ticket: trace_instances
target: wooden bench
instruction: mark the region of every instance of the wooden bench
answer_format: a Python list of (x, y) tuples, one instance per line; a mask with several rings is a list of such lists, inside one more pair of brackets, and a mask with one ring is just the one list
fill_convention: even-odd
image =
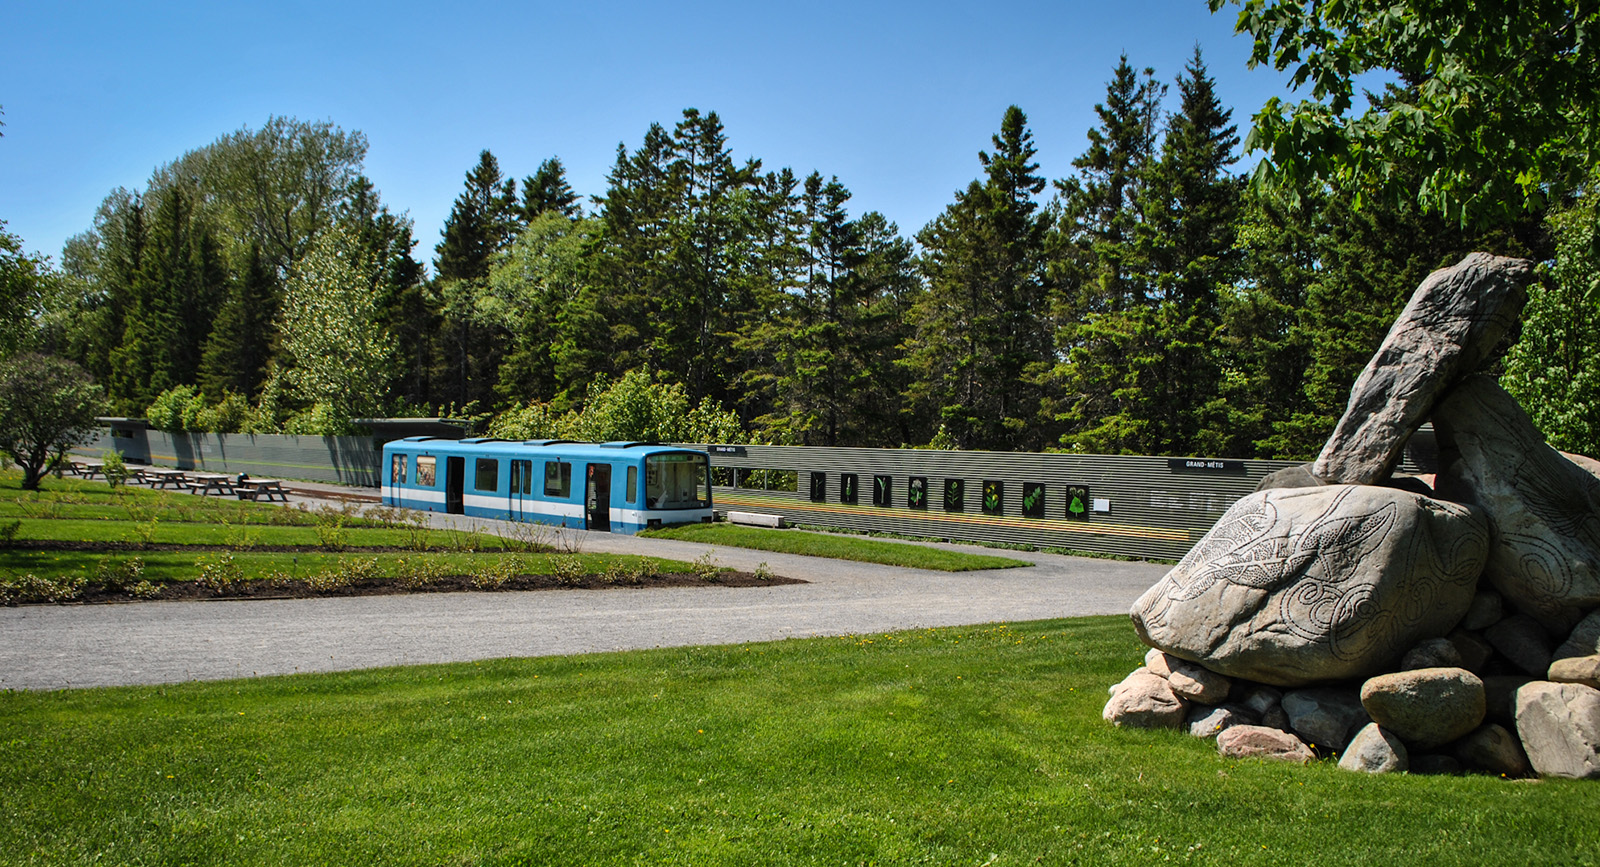
[(258, 501), (264, 496), (269, 502), (275, 499), (287, 503), (287, 494), (280, 480), (272, 479), (246, 477), (242, 480), (234, 482), (235, 492), (239, 499), (247, 499)]

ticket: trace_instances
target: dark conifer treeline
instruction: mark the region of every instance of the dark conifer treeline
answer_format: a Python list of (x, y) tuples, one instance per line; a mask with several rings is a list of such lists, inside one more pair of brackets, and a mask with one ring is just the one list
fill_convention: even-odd
[[(851, 192), (839, 178), (736, 161), (719, 116), (688, 109), (671, 129), (654, 124), (634, 150), (620, 144), (604, 191), (584, 207), (553, 157), (517, 184), (486, 149), (469, 172), (435, 249), (431, 278), (417, 260), (410, 220), (388, 212), (360, 170), (366, 144), (361, 134), (281, 118), (225, 137), (159, 170), (142, 193), (116, 190), (63, 255), (64, 286), (44, 329), (48, 348), (80, 362), (105, 385), (118, 413), (190, 419), (199, 426), (334, 433), (362, 414), (557, 413), (579, 408), (597, 388), (641, 369), (688, 398), (733, 410), (753, 438), (794, 444), (939, 447), (1287, 457), (1313, 453), (1341, 410), (1345, 391), (1420, 277), (1473, 248), (1524, 255), (1539, 223), (1476, 236), (1398, 203), (1354, 210), (1335, 198), (1294, 208), (1249, 189), (1234, 171), (1239, 136), (1197, 49), (1176, 82), (1172, 113), (1163, 113), (1166, 86), (1123, 60), (1113, 72), (1086, 150), (1048, 198), (1024, 111), (1008, 107), (971, 183), (912, 241), (878, 212), (850, 215)], [(358, 363), (389, 383), (386, 392), (330, 402), (307, 335), (285, 334), (285, 298), (316, 301), (332, 257), (357, 270), (339, 277), (340, 304), (361, 313), (327, 327), (373, 349)]]

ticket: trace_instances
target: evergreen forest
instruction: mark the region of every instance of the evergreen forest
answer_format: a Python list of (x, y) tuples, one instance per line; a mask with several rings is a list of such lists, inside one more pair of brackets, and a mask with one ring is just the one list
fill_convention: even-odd
[[(603, 190), (581, 196), (554, 155), (536, 166), (504, 167), (488, 149), (469, 168), (440, 238), (428, 251), (363, 173), (368, 144), (361, 132), (282, 116), (223, 136), (156, 169), (142, 187), (114, 189), (55, 261), (23, 253), (20, 239), (4, 233), (11, 311), (0, 340), (76, 361), (105, 391), (108, 415), (145, 417), (164, 430), (332, 434), (356, 431), (363, 417), (463, 417), (498, 435), (823, 445), (1290, 458), (1313, 457), (1343, 410), (1349, 387), (1421, 279), (1475, 249), (1539, 260), (1545, 273), (1520, 342), (1503, 363), (1504, 378), (1561, 447), (1593, 453), (1597, 440), (1594, 362), (1596, 207), (1589, 175), (1498, 211), (1437, 207), (1434, 168), (1423, 158), (1385, 161), (1382, 187), (1301, 171), (1272, 152), (1253, 182), (1241, 165), (1241, 131), (1197, 48), (1172, 76), (1123, 60), (1111, 71), (1070, 177), (1040, 175), (1036, 142), (1022, 107), (999, 110), (991, 140), (973, 142), (973, 178), (929, 225), (906, 231), (875, 211), (855, 211), (846, 179), (737, 159), (718, 113), (691, 108), (618, 147)], [(1383, 99), (1401, 103), (1427, 86), (1403, 75)], [(1258, 149), (1278, 129), (1257, 119)]]

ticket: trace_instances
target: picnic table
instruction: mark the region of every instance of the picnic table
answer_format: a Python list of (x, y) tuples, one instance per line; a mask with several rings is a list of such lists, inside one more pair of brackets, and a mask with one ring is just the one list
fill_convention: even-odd
[(287, 503), (287, 494), (279, 479), (246, 477), (234, 482), (234, 489), (239, 499), (245, 499), (258, 500), (264, 496), (269, 502), (275, 499)]
[(103, 472), (104, 461), (82, 460), (71, 460), (68, 465), (68, 470), (74, 474), (91, 479)]
[(187, 485), (187, 477), (185, 472), (181, 470), (152, 467), (144, 468), (141, 474), (144, 482), (150, 484), (151, 488), (164, 488), (168, 486), (183, 487)]
[(187, 487), (203, 496), (207, 496), (214, 492), (219, 495), (233, 495), (235, 491), (232, 477), (223, 474), (203, 473), (191, 473), (188, 477)]

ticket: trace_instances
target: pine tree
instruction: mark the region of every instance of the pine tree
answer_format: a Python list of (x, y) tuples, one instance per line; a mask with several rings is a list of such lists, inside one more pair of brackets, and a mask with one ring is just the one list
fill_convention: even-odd
[(1146, 351), (1158, 327), (1150, 302), (1154, 293), (1149, 264), (1138, 241), (1155, 149), (1160, 100), (1165, 88), (1155, 81), (1153, 68), (1136, 72), (1123, 55), (1108, 84), (1106, 102), (1094, 106), (1101, 125), (1088, 131), (1089, 149), (1073, 163), (1081, 177), (1057, 182), (1062, 214), (1052, 244), (1052, 273), (1059, 288), (1053, 308), (1059, 323), (1058, 356), (1065, 359), (1049, 376), (1060, 392), (1054, 415), (1067, 427), (1060, 441), (1074, 450), (1108, 453), (1133, 452), (1148, 439), (1147, 422), (1135, 411), (1130, 370), (1150, 359)]
[(441, 240), (436, 248), (435, 271), (445, 324), (439, 335), (443, 396), (460, 406), (475, 402), (488, 407), (493, 401), (498, 368), (510, 338), (503, 330), (475, 321), (477, 301), (491, 270), (494, 256), (513, 242), (517, 229), (515, 180), (503, 180), (497, 160), (488, 150), (483, 150), (477, 165), (466, 173), (465, 190), (457, 199), (441, 233)]
[(1043, 393), (1040, 385), (1052, 353), (1043, 255), (1046, 227), (1034, 198), (1045, 185), (1033, 160), (1035, 151), (1023, 111), (1013, 105), (1005, 112), (1000, 133), (992, 138), (996, 152), (978, 154), (987, 176), (972, 183), (948, 209), (919, 234), (928, 291), (911, 313), (916, 330), (906, 362), (916, 373), (907, 397), (934, 412), (962, 448), (1037, 449), (1043, 445), (1039, 422)]
[(201, 219), (195, 218), (187, 196), (181, 188), (173, 187), (163, 195), (153, 219), (133, 289), (133, 303), (125, 321), (123, 345), (112, 353), (113, 387), (126, 406), (141, 410), (163, 391), (174, 386), (196, 383), (204, 340), (210, 333), (213, 317), (229, 281), (218, 244)]
[(543, 161), (534, 174), (524, 179), (520, 219), (524, 225), (530, 224), (541, 214), (548, 211), (554, 211), (570, 219), (576, 219), (582, 215), (577, 195), (568, 184), (563, 164), (557, 156)]
[(243, 273), (230, 289), (226, 300), (218, 312), (203, 352), (203, 361), (198, 379), (202, 392), (215, 401), (232, 392), (254, 401), (266, 379), (276, 335), (275, 325), (281, 293), (276, 271), (258, 246), (253, 246)]

